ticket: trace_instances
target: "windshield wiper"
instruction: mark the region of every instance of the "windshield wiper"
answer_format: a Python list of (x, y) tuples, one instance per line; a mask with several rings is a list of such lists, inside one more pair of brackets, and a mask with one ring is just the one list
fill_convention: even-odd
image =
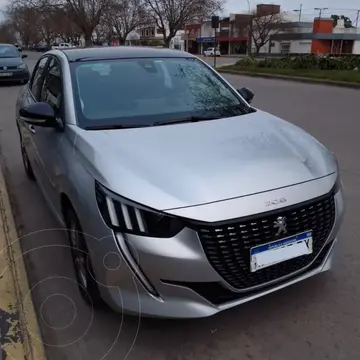
[(122, 129), (126, 129), (143, 127), (144, 126), (132, 125), (122, 125), (112, 124), (110, 125), (92, 125), (84, 127), (85, 130), (109, 130)]
[(158, 121), (153, 124), (154, 126), (165, 125), (175, 124), (182, 123), (191, 123), (195, 122), (211, 120), (219, 119), (222, 117), (218, 116), (188, 116), (190, 117), (185, 117), (180, 119), (166, 120), (162, 121)]

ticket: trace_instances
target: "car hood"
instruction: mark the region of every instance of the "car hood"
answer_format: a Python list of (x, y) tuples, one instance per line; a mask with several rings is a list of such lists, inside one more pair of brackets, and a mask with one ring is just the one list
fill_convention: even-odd
[(196, 205), (259, 193), (321, 178), (336, 171), (337, 165), (334, 155), (310, 135), (299, 128), (274, 116), (258, 110), (254, 113), (230, 118), (210, 121), (134, 129), (89, 131), (76, 128), (75, 150), (79, 160), (95, 179), (114, 192), (134, 201), (159, 210), (165, 210)]
[(7, 58), (1, 58), (0, 56), (0, 67), (5, 66), (17, 66), (23, 63), (23, 61), (21, 57)]

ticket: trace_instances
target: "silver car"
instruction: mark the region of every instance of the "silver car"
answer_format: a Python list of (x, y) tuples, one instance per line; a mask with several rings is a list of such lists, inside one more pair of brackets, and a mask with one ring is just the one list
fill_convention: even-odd
[(190, 54), (177, 51), (130, 47), (108, 47), (49, 51), (42, 56), (35, 67), (31, 80), (20, 92), (16, 108), (16, 116), (25, 171), (30, 179), (36, 180), (52, 211), (68, 230), (70, 246), (79, 288), (86, 301), (96, 305), (106, 303), (116, 310), (156, 317), (188, 318), (205, 317), (275, 291), (330, 269), (337, 237), (344, 213), (344, 198), (336, 156), (311, 136), (296, 126), (251, 106), (252, 92), (245, 88), (237, 90), (208, 65)]

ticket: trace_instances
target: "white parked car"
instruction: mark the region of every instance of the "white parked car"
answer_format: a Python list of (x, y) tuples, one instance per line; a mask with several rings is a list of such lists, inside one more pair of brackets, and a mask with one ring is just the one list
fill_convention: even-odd
[(59, 49), (73, 48), (76, 47), (71, 44), (67, 43), (59, 43), (61, 44), (52, 46), (52, 50)]
[[(204, 56), (221, 56), (221, 54), (219, 50), (217, 49), (216, 51), (215, 48), (208, 48), (208, 49), (204, 51)], [(215, 51), (215, 55), (214, 53)]]

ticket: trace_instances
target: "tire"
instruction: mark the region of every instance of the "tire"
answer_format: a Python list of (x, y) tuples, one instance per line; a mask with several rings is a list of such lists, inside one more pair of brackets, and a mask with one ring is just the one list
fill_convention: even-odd
[(103, 303), (94, 275), (93, 268), (84, 236), (77, 216), (74, 210), (70, 207), (66, 209), (65, 220), (67, 231), (71, 249), (71, 253), (73, 261), (76, 278), (81, 296), (88, 305), (97, 308), (102, 307)]
[(25, 147), (23, 144), (22, 136), (20, 134), (20, 141), (21, 151), (24, 169), (27, 176), (31, 181), (35, 181), (35, 177), (32, 169), (31, 164), (28, 157)]

